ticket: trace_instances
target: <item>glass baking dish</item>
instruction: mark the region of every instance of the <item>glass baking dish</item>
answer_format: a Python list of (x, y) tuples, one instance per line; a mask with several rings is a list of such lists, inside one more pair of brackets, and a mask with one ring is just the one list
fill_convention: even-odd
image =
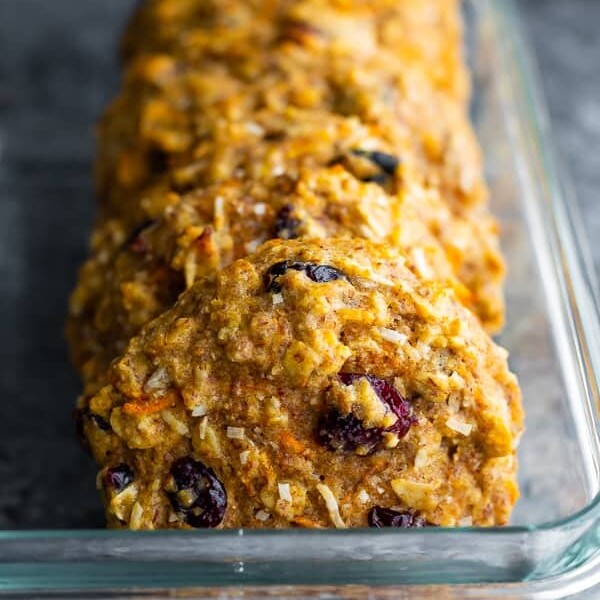
[[(474, 72), (473, 118), (484, 150), (495, 212), (500, 216), (509, 270), (507, 286), (508, 326), (498, 340), (511, 351), (511, 366), (521, 376), (528, 428), (520, 447), (522, 496), (510, 527), (499, 529), (426, 529), (420, 530), (120, 532), (72, 528), (97, 524), (91, 464), (58, 450), (50, 458), (60, 466), (61, 478), (40, 469), (40, 479), (48, 488), (48, 520), (37, 513), (15, 520), (17, 528), (0, 532), (0, 594), (72, 597), (223, 597), (229, 594), (247, 597), (360, 597), (368, 592), (374, 598), (559, 598), (600, 584), (600, 429), (598, 377), (600, 373), (600, 325), (594, 281), (576, 205), (559, 174), (549, 141), (548, 123), (512, 0), (473, 0), (465, 3), (467, 41)], [(20, 336), (23, 345), (37, 350), (16, 356), (36, 357), (26, 370), (9, 361), (30, 397), (21, 396), (22, 411), (38, 410), (47, 423), (43, 431), (68, 436), (62, 420), (53, 431), (52, 416), (73, 400), (63, 398), (53, 411), (46, 409), (53, 381), (40, 376), (62, 366), (62, 360), (50, 355), (58, 346), (40, 347), (40, 328), (23, 325), (44, 305), (56, 323), (61, 320), (65, 309), (44, 297), (44, 283), (32, 300), (23, 297), (40, 283), (47, 264), (31, 259), (32, 251), (40, 259), (48, 250), (66, 259), (50, 273), (67, 291), (74, 275), (67, 269), (79, 259), (91, 214), (89, 170), (78, 127), (59, 133), (68, 139), (50, 159), (40, 148), (52, 148), (45, 140), (37, 144), (34, 120), (32, 140), (24, 140), (9, 108), (0, 114), (4, 155), (0, 159), (0, 195), (2, 199), (1, 255), (13, 258), (0, 263), (8, 275), (21, 277), (22, 287), (3, 284), (3, 322)], [(122, 15), (127, 11), (112, 0), (88, 0), (84, 3), (57, 0), (52, 7), (68, 5), (92, 18), (96, 9)], [(69, 106), (71, 89), (60, 82), (61, 73), (45, 75)], [(19, 470), (19, 437), (6, 431), (13, 453), (12, 472)], [(20, 5), (43, 10), (44, 0), (24, 0)], [(74, 388), (71, 377), (57, 390), (62, 394)], [(46, 200), (63, 196), (66, 203), (48, 206)], [(12, 491), (3, 482), (1, 506)], [(53, 446), (39, 436), (39, 446), (50, 452)], [(25, 373), (38, 373), (36, 381), (19, 377)], [(20, 107), (14, 112), (30, 124)]]

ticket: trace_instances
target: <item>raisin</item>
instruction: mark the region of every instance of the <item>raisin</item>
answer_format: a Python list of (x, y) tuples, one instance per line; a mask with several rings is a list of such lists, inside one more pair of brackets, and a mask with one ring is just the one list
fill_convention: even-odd
[(111, 425), (101, 416), (94, 413), (89, 413), (89, 418), (97, 427), (103, 431), (111, 431)]
[(170, 480), (167, 485), (166, 492), (173, 508), (179, 515), (183, 517), (186, 523), (195, 528), (213, 528), (219, 525), (223, 519), (227, 505), (227, 496), (224, 486), (216, 476), (213, 470), (190, 457), (183, 457), (174, 463), (170, 472)]
[(319, 265), (315, 263), (306, 262), (290, 261), (286, 260), (272, 265), (268, 270), (265, 276), (265, 286), (268, 292), (280, 292), (282, 288), (278, 279), (289, 270), (294, 270), (302, 272), (310, 279), (317, 283), (325, 283), (337, 280), (342, 280), (349, 281), (347, 275), (334, 267), (327, 265)]
[(367, 183), (375, 183), (383, 188), (386, 184), (389, 177), (385, 174), (381, 173), (374, 175), (365, 177), (361, 179), (362, 182)]
[(368, 522), (370, 527), (379, 528), (385, 528), (389, 527), (398, 528), (418, 528), (432, 526), (428, 522), (413, 511), (398, 511), (388, 508), (375, 506), (368, 512)]
[(165, 151), (159, 148), (153, 148), (148, 151), (147, 159), (150, 171), (152, 175), (159, 175), (164, 173), (168, 170), (169, 164), (169, 154)]
[(307, 43), (307, 39), (314, 37), (323, 37), (323, 32), (317, 26), (309, 22), (295, 19), (289, 19), (283, 23), (284, 26), (283, 33), (279, 39), (280, 42), (291, 42), (303, 45)]
[(105, 484), (117, 493), (121, 492), (127, 487), (133, 483), (134, 478), (134, 474), (131, 468), (123, 463), (117, 466), (107, 469), (104, 478)]
[(294, 207), (290, 204), (286, 204), (277, 212), (275, 223), (275, 237), (283, 239), (294, 239), (299, 237), (297, 229), (302, 224), (301, 220), (293, 216)]
[(146, 220), (138, 225), (130, 234), (124, 243), (122, 248), (129, 248), (136, 254), (144, 254), (148, 252), (149, 248), (147, 243), (142, 234), (148, 229), (156, 224), (156, 220)]
[(351, 152), (357, 156), (366, 158), (382, 170), (387, 175), (394, 175), (400, 163), (398, 158), (390, 154), (379, 151), (368, 151), (356, 149)]
[(101, 431), (111, 431), (112, 429), (109, 423), (101, 416), (91, 412), (86, 408), (84, 409), (76, 409), (74, 414), (76, 435), (79, 439), (82, 446), (86, 451), (90, 450), (88, 441), (85, 436), (84, 425), (85, 427), (85, 420), (88, 419), (94, 423)]
[(393, 425), (385, 429), (377, 427), (365, 428), (360, 420), (352, 414), (342, 415), (334, 408), (321, 419), (319, 426), (318, 435), (319, 442), (333, 451), (356, 451), (360, 449), (362, 454), (371, 454), (383, 439), (383, 433), (395, 433), (399, 438), (404, 437), (415, 422), (410, 405), (399, 393), (396, 389), (385, 380), (366, 374), (341, 373), (337, 376), (344, 385), (350, 385), (363, 377), (367, 380), (381, 401), (385, 403), (396, 416), (398, 420)]
[(370, 151), (359, 149), (353, 149), (347, 153), (336, 156), (327, 164), (330, 166), (341, 165), (358, 179), (365, 183), (374, 183), (385, 188), (390, 181), (390, 177), (394, 175), (400, 163), (399, 159), (389, 154), (378, 151)]
[(286, 135), (285, 131), (279, 130), (272, 130), (266, 132), (264, 136), (264, 140), (270, 142), (280, 142), (285, 139)]

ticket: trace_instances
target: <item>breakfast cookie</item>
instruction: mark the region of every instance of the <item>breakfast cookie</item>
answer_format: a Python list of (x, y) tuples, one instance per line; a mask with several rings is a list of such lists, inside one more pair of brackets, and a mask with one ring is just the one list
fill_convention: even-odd
[[(473, 307), (490, 333), (500, 329), (505, 315), (501, 288), (505, 270), (499, 250), (497, 224), (489, 212), (479, 150), (465, 115), (454, 103), (426, 92), (421, 75), (415, 70), (392, 74), (369, 68), (361, 71), (347, 59), (342, 68), (324, 59), (322, 70), (315, 72), (292, 50), (272, 60), (289, 66), (271, 70), (269, 76), (248, 81), (225, 74), (219, 64), (211, 63), (200, 69), (176, 68), (167, 57), (146, 57), (130, 71), (131, 80), (104, 120), (98, 171), (105, 218), (120, 218), (131, 230), (148, 219), (160, 218), (171, 191), (178, 194), (234, 178), (270, 184), (281, 177), (297, 179), (301, 171), (338, 164), (362, 182), (379, 185), (391, 195), (421, 195), (419, 215), (451, 256), (457, 275), (473, 295)], [(297, 78), (285, 79), (290, 72), (297, 72)]]
[(387, 243), (404, 251), (414, 269), (425, 279), (435, 279), (453, 286), (465, 304), (474, 308), (478, 303), (478, 296), (458, 281), (456, 264), (419, 216), (427, 204), (421, 196), (391, 197), (378, 185), (360, 181), (339, 165), (319, 170), (304, 170), (297, 180), (282, 176), (269, 184), (235, 179), (189, 192), (181, 197), (171, 193), (164, 201), (167, 207), (161, 219), (144, 220), (131, 230), (125, 229), (120, 221), (109, 221), (98, 227), (93, 239), (93, 254), (81, 270), (79, 282), (72, 296), (67, 330), (74, 362), (86, 383), (101, 384), (110, 361), (124, 351), (129, 340), (146, 323), (174, 304), (180, 293), (199, 278), (213, 273), (248, 254), (269, 239), (359, 237)]
[(461, 100), (465, 100), (470, 89), (462, 54), (462, 29), (460, 2), (456, 0), (319, 0), (153, 0), (144, 3), (134, 14), (122, 42), (123, 57), (127, 62), (144, 53), (164, 53), (187, 56), (204, 52), (218, 53), (224, 42), (235, 40), (242, 54), (249, 49), (268, 48), (279, 38), (320, 45), (329, 44), (353, 53), (389, 53), (398, 63), (419, 64), (434, 85)]
[(522, 429), (520, 394), (515, 378), (508, 370), (505, 351), (495, 345), (449, 287), (421, 279), (410, 267), (410, 260), (394, 249), (362, 240), (278, 240), (265, 243), (253, 254), (196, 283), (182, 295), (176, 305), (146, 326), (109, 370), (110, 384), (80, 402), (80, 426), (101, 469), (99, 475), (109, 526), (134, 529), (226, 527), (309, 527), (502, 525), (507, 522), (517, 494), (515, 449)]
[[(186, 185), (191, 180), (203, 185), (234, 177), (271, 177), (286, 174), (293, 176), (299, 165), (325, 164), (352, 150), (385, 150), (424, 184), (439, 191), (454, 212), (487, 211), (487, 197), (479, 149), (463, 106), (431, 86), (422, 71), (375, 54), (361, 59), (337, 53), (333, 47), (317, 51), (294, 44), (282, 44), (266, 53), (255, 51), (239, 56), (235, 45), (233, 57), (220, 60), (211, 56), (189, 62), (167, 55), (143, 55), (128, 67), (121, 93), (108, 109), (100, 124), (97, 169), (98, 189), (104, 212), (108, 216), (126, 218), (138, 210), (146, 188), (158, 180), (179, 175), (178, 185)], [(383, 183), (386, 173), (374, 174)], [(369, 137), (388, 148), (376, 147)]]

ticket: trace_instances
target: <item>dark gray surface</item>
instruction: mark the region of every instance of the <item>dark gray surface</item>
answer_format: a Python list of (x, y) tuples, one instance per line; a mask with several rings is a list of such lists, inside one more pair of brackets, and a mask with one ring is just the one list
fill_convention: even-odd
[[(81, 225), (90, 224), (93, 212), (93, 193), (89, 166), (93, 152), (93, 122), (117, 87), (116, 37), (134, 0), (0, 0), (0, 245), (0, 396), (0, 528), (77, 527), (102, 526), (91, 459), (86, 458), (75, 441), (70, 415), (79, 384), (68, 366), (62, 332), (67, 296), (75, 277), (76, 267), (85, 255), (88, 231)], [(591, 239), (600, 238), (600, 211), (595, 200), (600, 179), (600, 42), (600, 2), (593, 0), (524, 0), (520, 1), (541, 66), (560, 153), (565, 158), (583, 206)], [(595, 259), (600, 262), (600, 245), (595, 244)]]
[(132, 3), (125, 0), (0, 0), (0, 225), (0, 529), (103, 526), (91, 460), (81, 451), (75, 438), (71, 414), (79, 385), (69, 366), (62, 332), (68, 294), (85, 251), (94, 206), (89, 163), (93, 153), (93, 122), (117, 87), (116, 35)]
[(597, 271), (600, 266), (600, 2), (596, 0), (520, 0), (519, 5), (525, 18), (529, 38), (537, 56), (553, 126), (555, 141), (559, 155), (564, 161), (583, 211)]

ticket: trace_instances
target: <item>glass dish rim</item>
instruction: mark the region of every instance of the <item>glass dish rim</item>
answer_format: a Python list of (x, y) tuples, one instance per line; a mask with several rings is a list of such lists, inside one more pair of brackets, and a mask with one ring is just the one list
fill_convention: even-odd
[[(549, 233), (555, 236), (561, 251), (565, 252), (566, 265), (563, 269), (575, 278), (571, 283), (576, 297), (568, 303), (586, 318), (586, 328), (578, 327), (576, 342), (582, 343), (594, 384), (600, 375), (600, 348), (597, 289), (586, 238), (575, 233), (583, 231), (581, 216), (573, 194), (554, 154), (546, 107), (538, 91), (540, 87), (536, 69), (522, 34), (515, 0), (478, 0), (482, 9), (493, 15), (505, 38), (500, 45), (502, 60), (515, 65), (517, 71), (511, 75), (518, 83), (522, 97), (513, 99), (525, 116), (521, 125), (531, 139), (541, 175), (548, 188), (547, 193), (550, 200), (554, 231)], [(492, 528), (479, 528), (425, 529), (417, 531), (402, 531), (403, 536), (437, 536), (444, 533), (458, 536), (497, 535), (507, 536), (557, 530), (584, 521), (600, 522), (600, 491), (585, 507), (570, 515), (536, 525), (520, 525)], [(156, 531), (152, 532), (89, 530), (44, 530), (22, 531), (0, 531), (0, 542), (46, 540), (62, 540), (143, 539), (150, 535), (153, 540), (183, 536), (199, 536), (197, 531)], [(298, 530), (243, 530), (244, 538), (299, 537), (317, 537), (321, 532)], [(395, 536), (398, 532), (367, 529), (328, 530), (327, 534), (338, 538), (351, 537), (366, 533), (370, 535)], [(590, 405), (591, 425), (600, 430), (600, 416), (589, 395), (581, 399)], [(201, 537), (237, 537), (240, 530), (217, 530), (200, 533)], [(598, 563), (600, 548), (583, 562), (566, 572), (576, 575), (576, 570)], [(597, 384), (590, 393), (598, 397)], [(587, 328), (589, 319), (591, 326)]]

